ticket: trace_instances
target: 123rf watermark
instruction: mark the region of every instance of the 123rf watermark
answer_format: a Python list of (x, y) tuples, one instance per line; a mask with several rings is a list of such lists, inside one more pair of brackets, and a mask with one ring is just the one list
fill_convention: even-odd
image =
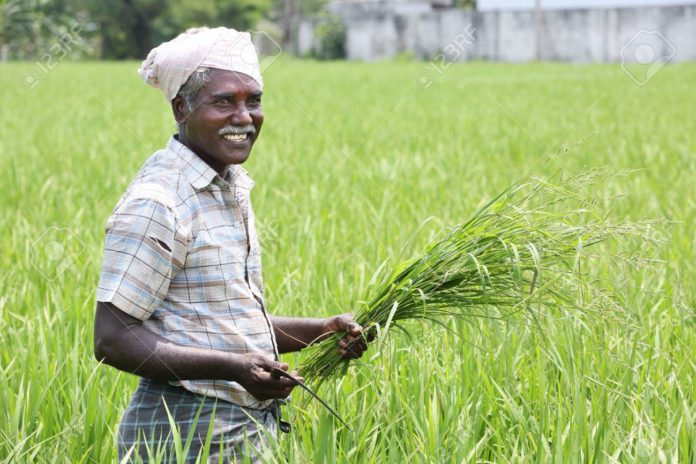
[(65, 32), (59, 36), (57, 41), (34, 63), (34, 68), (24, 76), (24, 84), (28, 90), (32, 90), (38, 86), (43, 78), (45, 77), (72, 52), (83, 42), (82, 33), (85, 30), (81, 24), (76, 22)]
[(65, 227), (51, 226), (31, 244), (30, 254), (32, 266), (48, 281), (52, 281), (58, 278), (71, 268), (76, 263), (79, 256), (85, 249), (85, 245), (73, 231)]
[[(227, 60), (233, 61), (240, 60), (247, 65), (255, 66), (257, 62), (262, 73), (268, 69), (280, 56), (284, 49), (267, 33), (263, 31), (250, 30), (248, 32), (250, 41), (246, 42), (242, 35), (224, 39), (224, 47)], [(240, 48), (240, 41), (242, 46)]]
[(263, 74), (283, 53), (283, 48), (271, 35), (264, 31), (250, 30), (251, 38), (256, 50), (260, 69)]
[(442, 52), (437, 55), (429, 62), (425, 71), (417, 78), (416, 82), (423, 90), (427, 89), (448, 70), (452, 63), (459, 60), (466, 51), (474, 44), (476, 29), (469, 23), (463, 32), (458, 34), (444, 47)]
[(620, 48), (621, 66), (624, 72), (639, 86), (643, 86), (651, 79), (673, 58), (676, 53), (676, 49), (673, 44), (662, 35), (659, 31), (654, 30), (640, 29)]

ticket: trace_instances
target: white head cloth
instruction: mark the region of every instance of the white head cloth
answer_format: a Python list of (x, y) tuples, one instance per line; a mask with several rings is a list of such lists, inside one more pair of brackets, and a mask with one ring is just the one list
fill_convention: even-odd
[(169, 102), (177, 95), (180, 88), (195, 70), (201, 67), (206, 67), (239, 72), (248, 75), (258, 82), (259, 86), (263, 86), (257, 54), (249, 33), (223, 27), (213, 28), (202, 27), (189, 29), (172, 40), (164, 43), (152, 49), (137, 71), (147, 83), (162, 90)]

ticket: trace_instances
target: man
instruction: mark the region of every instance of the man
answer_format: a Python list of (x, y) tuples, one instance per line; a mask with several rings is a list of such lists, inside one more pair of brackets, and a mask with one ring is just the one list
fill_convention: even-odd
[(145, 461), (160, 448), (172, 457), (169, 414), (177, 425), (183, 443), (191, 433), (194, 439), (186, 459), (194, 462), (212, 429), (211, 459), (256, 458), (267, 434), (275, 435), (278, 401), (289, 395), (295, 383), (272, 372), (273, 368), (289, 370), (277, 357), (282, 353), (297, 351), (333, 332), (347, 332), (337, 347), (346, 359), (361, 356), (367, 345), (350, 313), (324, 319), (272, 317), (264, 306), (260, 251), (249, 194), (254, 183), (240, 164), (246, 161), (263, 125), (262, 83), (257, 56), (248, 34), (225, 28), (198, 28), (186, 32), (152, 50), (139, 71), (148, 83), (162, 90), (172, 109), (180, 130), (165, 147), (147, 160), (116, 206), (107, 223), (104, 259), (98, 291), (95, 321), (95, 357), (107, 364), (142, 377), (121, 420), (118, 433), (119, 460), (140, 455)]

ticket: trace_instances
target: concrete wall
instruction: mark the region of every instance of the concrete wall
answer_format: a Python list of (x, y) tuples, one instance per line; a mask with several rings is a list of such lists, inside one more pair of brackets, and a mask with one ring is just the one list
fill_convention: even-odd
[[(645, 6), (663, 6), (686, 5), (696, 5), (696, 0), (540, 0), (541, 5), (545, 10), (560, 9), (576, 9), (599, 8), (619, 8)], [(481, 11), (490, 10), (508, 10), (512, 9), (519, 10), (529, 9), (530, 10), (535, 8), (536, 0), (476, 0), (476, 8)]]
[[(534, 12), (529, 10), (477, 11), (454, 9), (415, 9), (415, 12), (392, 10), (389, 3), (360, 2), (352, 5), (343, 4), (333, 12), (343, 20), (347, 30), (347, 53), (349, 59), (369, 61), (392, 58), (403, 52), (411, 52), (421, 59), (431, 59), (443, 53), (452, 61), (464, 61), (473, 59), (518, 62), (539, 59), (583, 63), (621, 61), (623, 57), (627, 62), (648, 61), (662, 58), (672, 62), (696, 60), (696, 5), (628, 8), (553, 10), (543, 12), (540, 23), (538, 48)], [(302, 55), (316, 45), (312, 32), (316, 20), (302, 20), (295, 48)]]

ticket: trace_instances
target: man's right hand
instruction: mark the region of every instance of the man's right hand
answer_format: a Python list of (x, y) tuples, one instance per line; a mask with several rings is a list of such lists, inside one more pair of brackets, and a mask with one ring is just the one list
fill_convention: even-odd
[[(95, 343), (95, 357), (100, 361), (113, 366), (121, 370), (164, 382), (182, 380), (215, 379), (236, 381), (258, 400), (263, 400), (287, 397), (295, 385), (291, 380), (271, 374), (273, 367), (288, 371), (288, 365), (276, 361), (271, 357), (256, 353), (242, 354), (235, 354), (219, 350), (178, 345), (145, 328), (140, 320), (125, 313), (110, 303), (98, 302), (96, 311), (94, 335)], [(289, 373), (297, 378), (297, 371)]]
[[(271, 369), (276, 368), (288, 371), (288, 364), (278, 362), (262, 354), (250, 353), (246, 354), (235, 355), (234, 376), (236, 381), (258, 400), (279, 399), (286, 398), (296, 385), (289, 379), (272, 374)], [(289, 373), (301, 381), (304, 381), (295, 370)]]

